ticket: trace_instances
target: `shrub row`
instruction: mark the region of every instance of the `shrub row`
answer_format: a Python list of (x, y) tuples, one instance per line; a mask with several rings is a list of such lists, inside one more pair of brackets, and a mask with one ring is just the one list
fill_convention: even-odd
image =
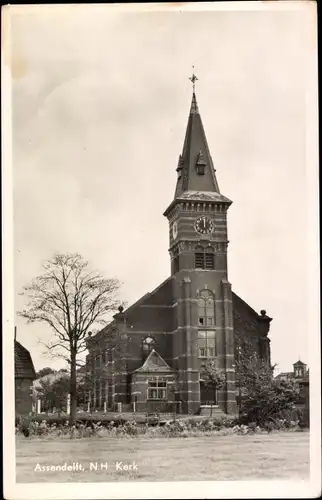
[[(114, 414), (94, 414), (83, 413), (81, 414), (77, 414), (76, 419), (77, 423), (81, 424), (90, 425), (93, 423), (101, 422), (103, 426), (108, 424), (112, 421), (117, 425), (123, 425), (129, 418), (116, 413)], [(21, 420), (27, 421), (41, 422), (46, 421), (50, 425), (54, 423), (57, 425), (64, 424), (69, 421), (70, 418), (68, 414), (40, 414), (25, 416), (21, 416), (17, 415), (15, 419), (15, 424), (18, 425)], [(134, 420), (138, 423), (146, 423), (146, 416), (143, 414), (131, 414), (131, 420)]]
[(276, 430), (300, 430), (297, 420), (289, 422), (282, 419), (268, 422), (265, 426), (259, 427), (254, 422), (247, 425), (238, 423), (237, 420), (212, 419), (198, 420), (197, 419), (168, 421), (165, 425), (149, 426), (148, 424), (142, 425), (138, 424), (134, 421), (112, 421), (106, 422), (98, 421), (76, 422), (74, 426), (70, 426), (68, 421), (58, 423), (54, 421), (49, 421), (44, 419), (40, 422), (35, 420), (27, 419), (21, 419), (16, 426), (16, 433), (28, 437), (38, 436), (54, 438), (64, 437), (73, 438), (79, 438), (95, 436), (102, 437), (127, 436), (132, 437), (145, 435), (149, 437), (165, 436), (166, 437), (184, 437), (204, 435), (209, 435), (252, 434), (258, 432), (270, 432)]
[[(309, 409), (306, 407), (295, 407), (290, 410), (280, 411), (279, 416), (277, 417), (268, 416), (263, 422), (256, 422), (256, 424), (264, 428), (275, 430), (279, 430), (280, 425), (281, 426), (286, 429), (293, 426), (293, 422), (297, 422), (297, 424), (301, 429), (309, 428)], [(249, 425), (250, 423), (249, 415), (245, 414), (247, 415), (242, 415), (237, 419), (239, 424)]]

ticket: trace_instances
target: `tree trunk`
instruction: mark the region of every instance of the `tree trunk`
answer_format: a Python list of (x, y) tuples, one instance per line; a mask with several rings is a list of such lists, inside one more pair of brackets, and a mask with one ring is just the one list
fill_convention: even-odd
[(210, 416), (212, 417), (213, 410), (214, 396), (214, 385), (212, 385), (212, 392), (211, 407), (211, 411)]
[(73, 425), (76, 421), (77, 399), (76, 373), (76, 353), (75, 349), (72, 349), (71, 352), (70, 378), (70, 425)]

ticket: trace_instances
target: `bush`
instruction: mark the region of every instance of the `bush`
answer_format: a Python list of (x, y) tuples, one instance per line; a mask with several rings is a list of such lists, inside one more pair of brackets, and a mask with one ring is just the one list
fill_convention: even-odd
[(297, 409), (298, 417), (298, 424), (301, 429), (305, 429), (310, 427), (310, 415), (309, 408), (305, 406), (306, 407), (299, 408)]
[(52, 420), (44, 419), (41, 421), (29, 418), (20, 419), (16, 427), (16, 433), (27, 437), (66, 438), (77, 439), (94, 436), (99, 437), (123, 437), (134, 438), (138, 436), (146, 435), (150, 438), (157, 437), (177, 437), (208, 436), (216, 435), (220, 436), (231, 435), (246, 435), (263, 432), (269, 432), (281, 430), (299, 430), (298, 420), (290, 421), (287, 419), (271, 419), (262, 426), (258, 426), (254, 421), (246, 425), (236, 420), (226, 419), (205, 419), (201, 420), (197, 419), (181, 420), (179, 419), (166, 422), (165, 425), (149, 426), (148, 423), (141, 425), (133, 421), (122, 422), (115, 420), (104, 421), (91, 420), (89, 419), (85, 422), (78, 422), (74, 425), (70, 426), (68, 420), (63, 420), (58, 423)]
[(292, 415), (299, 397), (299, 386), (293, 381), (286, 381), (273, 377), (273, 368), (266, 361), (261, 359), (257, 355), (253, 354), (250, 356), (242, 356), (237, 363), (237, 369), (239, 385), (242, 389), (242, 395), (240, 399), (240, 415), (239, 422), (246, 425), (252, 422), (258, 426), (270, 428), (275, 425), (278, 420), (285, 419), (290, 422), (296, 420)]
[[(101, 423), (103, 427), (106, 427), (113, 421), (114, 426), (123, 425), (128, 421), (125, 419), (120, 417), (116, 417), (100, 415), (83, 415), (77, 417), (76, 422), (76, 426), (83, 425), (92, 427), (99, 422)], [(53, 415), (39, 414), (26, 417), (16, 417), (15, 422), (15, 426), (19, 425), (22, 421), (26, 423), (32, 422), (36, 422), (40, 423), (45, 421), (50, 426), (54, 424), (57, 426), (64, 425), (68, 425), (70, 420), (69, 415)]]

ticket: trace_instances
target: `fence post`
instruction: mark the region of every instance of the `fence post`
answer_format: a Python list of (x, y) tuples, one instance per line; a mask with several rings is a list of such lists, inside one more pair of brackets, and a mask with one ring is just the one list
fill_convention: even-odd
[(67, 413), (69, 416), (70, 412), (70, 394), (68, 394), (67, 397)]

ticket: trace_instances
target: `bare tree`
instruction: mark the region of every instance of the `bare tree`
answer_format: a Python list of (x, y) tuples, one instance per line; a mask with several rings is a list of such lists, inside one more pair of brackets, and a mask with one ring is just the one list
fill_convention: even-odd
[(99, 272), (90, 270), (87, 262), (78, 254), (62, 254), (58, 253), (43, 265), (43, 273), (23, 288), (22, 294), (28, 297), (29, 301), (25, 308), (18, 314), (29, 322), (41, 322), (49, 325), (53, 334), (53, 340), (43, 345), (55, 356), (63, 357), (70, 365), (71, 424), (76, 418), (76, 371), (78, 360), (78, 356), (86, 350), (86, 338), (90, 329), (107, 324), (107, 314), (117, 308), (116, 296), (121, 284), (116, 278), (104, 279)]

